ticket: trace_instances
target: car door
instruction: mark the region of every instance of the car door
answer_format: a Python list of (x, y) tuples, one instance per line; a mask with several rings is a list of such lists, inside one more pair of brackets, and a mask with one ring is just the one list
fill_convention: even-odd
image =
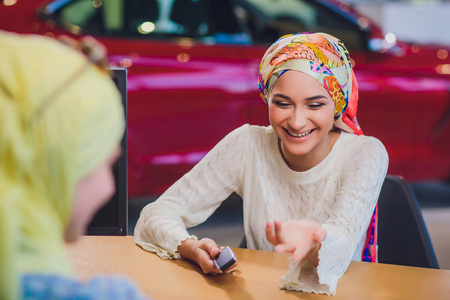
[(111, 63), (128, 68), (128, 142), (129, 192), (130, 196), (144, 195), (161, 193), (195, 164), (226, 134), (246, 122), (246, 94), (249, 88), (244, 72), (244, 64), (238, 48), (242, 44), (249, 43), (250, 39), (241, 31), (233, 14), (232, 8), (228, 1), (186, 0), (112, 0), (108, 1), (74, 0), (74, 1), (54, 1), (42, 16), (71, 32), (94, 35), (107, 46)]

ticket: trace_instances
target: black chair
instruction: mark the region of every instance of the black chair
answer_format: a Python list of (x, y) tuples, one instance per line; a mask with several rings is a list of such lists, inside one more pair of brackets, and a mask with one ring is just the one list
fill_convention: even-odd
[(378, 216), (378, 261), (381, 263), (440, 269), (438, 263), (416, 198), (413, 192), (407, 182), (399, 176), (388, 175), (385, 180), (381, 190), (378, 202), (378, 207), (379, 211)]
[(239, 248), (246, 249), (247, 249), (247, 243), (245, 235), (244, 236), (239, 246)]
[[(382, 263), (439, 269), (439, 266), (416, 198), (407, 182), (399, 176), (388, 175), (383, 183), (378, 202), (379, 215), (378, 216), (378, 261)], [(247, 248), (245, 235), (239, 248)]]

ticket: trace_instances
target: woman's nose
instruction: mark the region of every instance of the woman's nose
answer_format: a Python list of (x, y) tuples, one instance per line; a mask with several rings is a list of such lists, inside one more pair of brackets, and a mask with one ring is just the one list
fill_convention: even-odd
[(305, 111), (300, 108), (296, 108), (293, 112), (289, 119), (289, 121), (288, 123), (291, 128), (295, 130), (300, 130), (304, 128), (306, 126), (307, 122), (307, 117)]

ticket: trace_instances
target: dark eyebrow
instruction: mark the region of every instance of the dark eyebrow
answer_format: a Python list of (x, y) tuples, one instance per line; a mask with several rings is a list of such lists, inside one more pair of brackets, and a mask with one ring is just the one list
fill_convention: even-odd
[(326, 96), (322, 95), (315, 95), (317, 96), (312, 96), (304, 99), (307, 101), (312, 101), (322, 99), (329, 99)]
[(290, 97), (280, 93), (277, 93), (272, 96), (275, 97), (282, 98), (287, 100), (291, 100), (291, 99)]
[[(305, 98), (305, 101), (313, 101), (321, 99), (327, 99), (327, 97), (323, 95), (316, 95), (314, 96), (313, 96)], [(291, 100), (292, 102), (292, 100), (289, 96), (279, 93), (277, 93), (273, 95), (274, 99), (276, 97), (285, 99), (286, 100)]]

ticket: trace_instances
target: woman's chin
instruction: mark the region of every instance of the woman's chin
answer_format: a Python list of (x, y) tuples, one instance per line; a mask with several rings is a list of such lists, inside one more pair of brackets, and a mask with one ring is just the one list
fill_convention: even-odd
[(73, 243), (79, 240), (79, 239), (82, 235), (86, 233), (86, 230), (81, 230), (73, 228), (67, 228), (64, 233), (64, 241), (67, 243)]

